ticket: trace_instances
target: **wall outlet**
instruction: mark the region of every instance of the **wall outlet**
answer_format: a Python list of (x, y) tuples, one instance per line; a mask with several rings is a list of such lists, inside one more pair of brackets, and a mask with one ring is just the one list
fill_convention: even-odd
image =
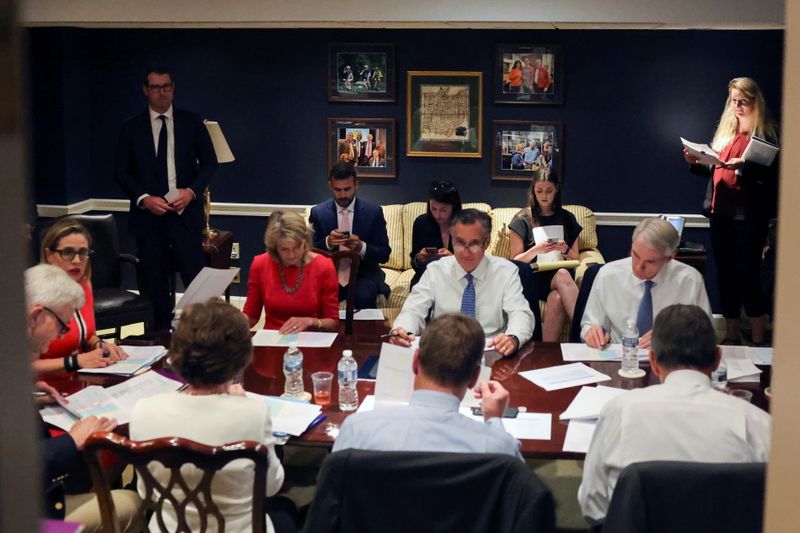
[(240, 257), (240, 245), (238, 242), (234, 242), (232, 245), (231, 255), (231, 259), (239, 259)]

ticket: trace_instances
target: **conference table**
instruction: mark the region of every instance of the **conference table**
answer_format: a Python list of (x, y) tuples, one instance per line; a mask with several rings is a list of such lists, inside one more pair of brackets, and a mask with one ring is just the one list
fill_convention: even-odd
[[(548, 413), (552, 415), (550, 440), (521, 440), (521, 451), (524, 457), (548, 459), (582, 459), (584, 454), (562, 451), (569, 422), (559, 420), (559, 415), (565, 411), (581, 388), (575, 387), (548, 392), (518, 374), (524, 371), (564, 364), (559, 343), (534, 342), (530, 340), (513, 356), (496, 360), (492, 366), (492, 379), (501, 383), (510, 393), (510, 407), (525, 407), (528, 413)], [(318, 371), (328, 371), (336, 375), (336, 367), (343, 350), (350, 349), (360, 368), (370, 355), (379, 355), (381, 347), (380, 335), (389, 331), (389, 321), (359, 321), (354, 322), (354, 332), (348, 336), (340, 332), (329, 348), (301, 348), (304, 355), (303, 370), (305, 391), (313, 391), (310, 375)], [(255, 347), (252, 363), (244, 370), (241, 381), (246, 390), (261, 394), (279, 396), (283, 391), (285, 381), (281, 364), (286, 347)], [(342, 412), (337, 405), (338, 394), (337, 381), (334, 377), (330, 404), (322, 408), (327, 418), (298, 437), (294, 437), (289, 441), (292, 445), (326, 447), (332, 446), (337, 429), (352, 412)], [(611, 377), (611, 381), (604, 381), (602, 385), (628, 389), (655, 384), (659, 381), (645, 361), (641, 363), (646, 375), (638, 379), (625, 379), (618, 376), (619, 362), (586, 362), (586, 364)], [(56, 380), (49, 380), (60, 392), (71, 393), (89, 385), (110, 386), (126, 378), (106, 375), (74, 373)], [(762, 371), (760, 383), (728, 384), (733, 388), (743, 388), (753, 391), (753, 403), (768, 411), (768, 402), (763, 389), (769, 385), (771, 366), (761, 366)], [(374, 381), (360, 380), (357, 386), (360, 400), (374, 393)]]

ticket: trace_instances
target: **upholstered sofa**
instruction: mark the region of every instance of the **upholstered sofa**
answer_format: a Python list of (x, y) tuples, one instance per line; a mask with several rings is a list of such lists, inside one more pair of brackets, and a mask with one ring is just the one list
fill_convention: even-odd
[[(387, 225), (388, 236), (392, 252), (388, 261), (381, 265), (386, 275), (386, 283), (392, 288), (387, 302), (382, 297), (378, 306), (389, 309), (400, 309), (409, 293), (410, 281), (414, 273), (411, 264), (412, 231), (414, 220), (426, 210), (426, 202), (414, 202), (406, 204), (396, 204), (382, 206)], [(577, 205), (567, 205), (563, 207), (574, 214), (578, 222), (584, 228), (579, 237), (580, 265), (576, 270), (576, 279), (579, 284), (587, 265), (594, 263), (605, 263), (604, 259), (598, 248), (595, 218), (593, 212), (585, 207)], [(490, 205), (483, 203), (467, 203), (462, 207), (479, 209), (490, 214), (492, 218), (492, 234), (488, 253), (497, 256), (509, 258), (510, 252), (510, 244), (508, 224), (520, 208), (498, 208), (492, 209)]]

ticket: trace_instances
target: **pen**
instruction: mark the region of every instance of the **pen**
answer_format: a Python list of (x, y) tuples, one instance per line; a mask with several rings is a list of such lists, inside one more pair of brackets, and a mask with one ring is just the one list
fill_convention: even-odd
[(384, 334), (379, 337), (381, 339), (386, 339), (394, 337), (399, 337), (401, 336), (397, 333), (387, 333), (389, 334)]
[(110, 352), (105, 346), (103, 339), (99, 339), (98, 347), (103, 349), (102, 355), (104, 358), (108, 358), (110, 356)]
[(322, 422), (327, 419), (327, 415), (323, 413), (316, 417), (311, 423), (308, 427), (307, 429), (309, 429), (313, 428), (318, 425)]
[(33, 391), (33, 396), (36, 397), (43, 397), (47, 395), (48, 394), (42, 391)]

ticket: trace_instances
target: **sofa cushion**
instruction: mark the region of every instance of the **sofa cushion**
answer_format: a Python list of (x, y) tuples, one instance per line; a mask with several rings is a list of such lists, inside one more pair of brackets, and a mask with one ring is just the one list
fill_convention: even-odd
[(576, 218), (577, 222), (581, 225), (583, 229), (580, 234), (578, 240), (579, 251), (594, 249), (598, 248), (598, 242), (596, 228), (596, 220), (593, 212), (584, 206), (578, 205), (564, 205), (563, 208), (573, 214)]
[(491, 211), (492, 223), (492, 240), (488, 251), (492, 255), (506, 258), (510, 258), (510, 239), (508, 225), (515, 215), (520, 209), (513, 206), (513, 208), (496, 208)]
[(390, 309), (395, 308), (401, 308), (410, 291), (410, 282), (414, 274), (412, 269), (401, 271), (383, 268), (386, 277), (385, 282), (390, 286), (391, 290), (388, 300), (385, 307)]
[(388, 261), (380, 266), (398, 270), (403, 270), (405, 265), (404, 258), (404, 248), (403, 244), (404, 240), (403, 209), (403, 204), (393, 204), (391, 205), (383, 205), (382, 208), (387, 228), (387, 232), (391, 249), (391, 253)]

